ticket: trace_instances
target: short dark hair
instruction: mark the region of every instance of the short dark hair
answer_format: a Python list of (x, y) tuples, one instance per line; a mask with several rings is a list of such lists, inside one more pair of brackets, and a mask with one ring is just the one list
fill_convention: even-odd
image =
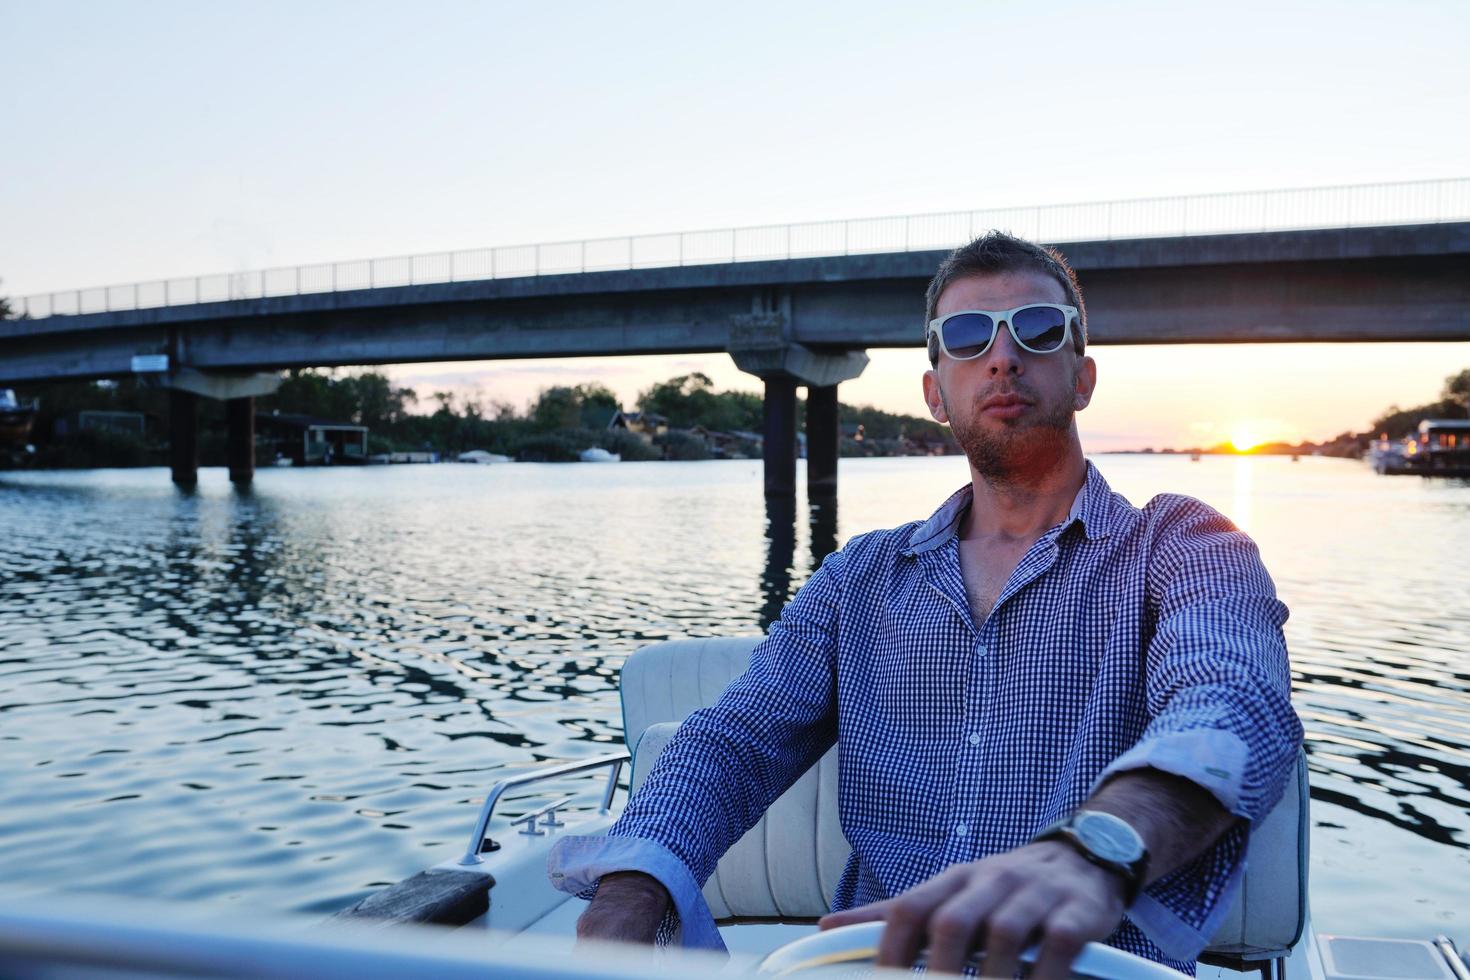
[[(1075, 273), (1062, 253), (1051, 246), (1041, 246), (1001, 231), (992, 230), (971, 242), (956, 249), (946, 258), (927, 287), (926, 298), (925, 335), (929, 324), (937, 316), (937, 304), (941, 294), (953, 281), (975, 275), (1020, 271), (1035, 271), (1054, 278), (1064, 289), (1067, 304), (1076, 307), (1079, 312), (1078, 334), (1073, 339), (1076, 352), (1083, 353), (1086, 345), (1086, 311)], [(928, 339), (928, 352), (931, 365), (937, 366), (939, 351), (937, 340)]]

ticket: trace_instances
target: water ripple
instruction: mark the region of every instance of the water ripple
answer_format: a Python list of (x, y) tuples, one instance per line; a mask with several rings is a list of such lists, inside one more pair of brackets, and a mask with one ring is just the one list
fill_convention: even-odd
[[(261, 472), (254, 493), (234, 494), (219, 471), (205, 471), (199, 493), (176, 494), (160, 470), (0, 476), (0, 523), (8, 548), (0, 596), (1, 882), (304, 911), (330, 911), (452, 854), (492, 781), (538, 762), (596, 754), (621, 739), (616, 672), (637, 646), (665, 637), (750, 634), (763, 629), (822, 557), (853, 533), (924, 516), (965, 478), (953, 460), (843, 460), (841, 509), (765, 506), (758, 463), (404, 468)], [(1416, 935), (1463, 926), (1470, 893), (1470, 622), (1463, 584), (1470, 576), (1470, 485), (1377, 477), (1343, 460), (1101, 458), (1112, 485), (1138, 503), (1163, 490), (1195, 494), (1233, 516), (1253, 533), (1288, 605), (1296, 703), (1306, 725), (1314, 802), (1313, 913), (1335, 931)], [(547, 794), (579, 788), (561, 780)]]

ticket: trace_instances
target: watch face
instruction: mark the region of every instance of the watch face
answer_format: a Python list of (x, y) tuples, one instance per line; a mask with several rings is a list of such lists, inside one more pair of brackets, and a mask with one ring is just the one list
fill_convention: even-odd
[(1107, 813), (1089, 811), (1078, 814), (1073, 827), (1074, 832), (1086, 847), (1099, 857), (1122, 864), (1132, 864), (1142, 856), (1144, 850), (1141, 839), (1131, 826), (1124, 821)]

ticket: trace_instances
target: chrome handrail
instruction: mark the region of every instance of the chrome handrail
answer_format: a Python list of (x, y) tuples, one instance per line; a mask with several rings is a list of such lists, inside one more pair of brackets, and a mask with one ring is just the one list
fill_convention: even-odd
[(462, 866), (471, 866), (483, 863), (480, 854), (494, 809), (503, 795), (510, 789), (562, 776), (610, 767), (609, 776), (598, 812), (603, 815), (610, 810), (623, 763), (631, 759), (627, 750), (584, 760), (573, 761), (542, 768), (498, 781), (487, 794), (466, 852), (458, 862)]
[(1434, 938), (1433, 943), (1444, 958), (1447, 966), (1458, 980), (1470, 980), (1470, 968), (1462, 958), (1454, 942), (1448, 937), (1442, 934)]

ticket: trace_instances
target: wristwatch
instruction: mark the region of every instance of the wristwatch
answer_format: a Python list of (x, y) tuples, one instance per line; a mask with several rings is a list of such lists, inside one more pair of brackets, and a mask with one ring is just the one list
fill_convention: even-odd
[(1123, 819), (1102, 811), (1078, 810), (1068, 817), (1054, 823), (1035, 836), (1032, 842), (1059, 839), (1066, 841), (1090, 862), (1118, 874), (1125, 882), (1125, 905), (1132, 905), (1146, 876), (1149, 855), (1142, 839), (1135, 829)]

